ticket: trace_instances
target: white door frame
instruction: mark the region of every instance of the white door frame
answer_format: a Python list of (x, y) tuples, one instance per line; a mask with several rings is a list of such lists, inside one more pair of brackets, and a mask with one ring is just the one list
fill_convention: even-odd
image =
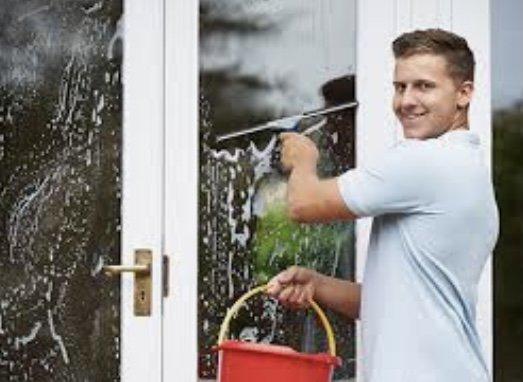
[[(166, 147), (165, 182), (167, 197), (165, 201), (165, 252), (171, 255), (171, 295), (165, 302), (164, 321), (164, 379), (197, 382), (197, 320), (198, 190), (198, 0), (166, 1), (165, 50), (165, 91), (165, 143)], [(479, 134), (484, 145), (484, 155), (488, 164), (491, 160), (491, 135), (489, 17), (489, 0), (367, 0), (357, 2), (357, 82), (357, 95), (360, 105), (357, 115), (357, 161), (362, 164), (369, 158), (379, 155), (386, 147), (394, 143), (400, 136), (397, 124), (390, 108), (393, 61), (390, 45), (394, 37), (404, 31), (416, 28), (439, 27), (450, 29), (467, 38), (477, 58), (476, 92), (470, 113), (471, 128)], [(491, 263), (489, 261), (479, 287), (478, 326), (489, 364), (492, 368), (492, 304)], [(357, 279), (361, 280), (370, 229), (370, 219), (361, 219), (357, 225)], [(358, 366), (358, 382), (362, 381)]]
[(174, 1), (166, 0), (165, 15), (165, 44), (166, 48), (165, 131), (165, 185), (166, 189), (165, 212), (165, 251), (170, 257), (170, 293), (164, 302), (164, 380), (194, 382), (198, 379), (197, 317), (198, 293), (198, 176), (199, 136), (198, 113), (198, 0), (182, 0)]
[(162, 352), (161, 276), (163, 189), (163, 137), (164, 115), (163, 93), (164, 85), (163, 62), (163, 0), (126, 0), (124, 4), (123, 25), (121, 25), (124, 45), (123, 72), (123, 166), (121, 260), (123, 264), (129, 265), (134, 264), (134, 250), (141, 248), (151, 249), (153, 253), (153, 288), (152, 311), (150, 317), (135, 317), (133, 311), (133, 295), (134, 277), (130, 274), (123, 274), (121, 280), (121, 381), (161, 381), (162, 363), (161, 350)]

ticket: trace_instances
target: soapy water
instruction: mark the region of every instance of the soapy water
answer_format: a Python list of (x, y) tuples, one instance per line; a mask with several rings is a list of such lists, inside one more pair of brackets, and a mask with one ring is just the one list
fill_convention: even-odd
[[(199, 270), (199, 375), (203, 378), (215, 378), (216, 358), (208, 351), (215, 343), (221, 322), (228, 308), (245, 292), (292, 264), (308, 266), (328, 274), (349, 278), (353, 276), (354, 245), (352, 224), (297, 225), (289, 221), (285, 214), (286, 177), (273, 167), (277, 136), (268, 132), (220, 142), (217, 147), (214, 137), (222, 137), (284, 117), (354, 101), (355, 78), (351, 75), (355, 62), (354, 36), (355, 3), (350, 1), (328, 0), (290, 0), (283, 2), (276, 0), (201, 0), (199, 37), (200, 99)], [(289, 345), (302, 351), (318, 351), (326, 349), (322, 329), (316, 327), (314, 314), (288, 312), (275, 301), (257, 295), (241, 309), (231, 323), (230, 334), (232, 338)], [(334, 176), (354, 166), (354, 111), (346, 111), (326, 116), (324, 120), (309, 121), (300, 126), (302, 132), (308, 123), (316, 124), (320, 129), (311, 135), (320, 149), (319, 171), (321, 176)], [(353, 328), (331, 316), (335, 326), (339, 330), (338, 343), (344, 361), (354, 358)], [(354, 367), (346, 362), (337, 372), (337, 378), (346, 378), (354, 375)]]
[[(279, 139), (275, 133), (260, 144), (253, 141), (243, 142), (241, 147), (232, 145), (225, 148), (213, 148), (210, 130), (212, 122), (204, 116), (210, 105), (203, 100), (201, 104), (202, 120), (200, 162), (200, 235), (199, 258), (199, 315), (200, 319), (199, 338), (200, 355), (199, 368), (201, 377), (214, 377), (216, 369), (215, 358), (208, 351), (214, 344), (222, 320), (228, 308), (244, 293), (259, 283), (260, 270), (257, 264), (263, 244), (259, 244), (261, 224), (275, 206), (285, 206), (286, 178), (272, 166), (272, 158)], [(252, 342), (281, 343), (303, 351), (324, 351), (326, 347), (323, 329), (317, 325), (313, 312), (291, 312), (281, 307), (277, 301), (263, 297), (253, 297), (231, 322), (230, 337)], [(327, 274), (352, 278), (353, 245), (353, 226), (349, 224), (301, 226), (294, 228), (283, 223), (283, 227), (295, 230), (290, 234), (299, 251), (291, 255), (292, 263), (308, 266)], [(338, 143), (338, 132), (317, 132), (315, 139), (321, 151), (320, 170), (324, 175), (341, 169), (348, 162), (345, 157), (336, 164), (336, 153), (329, 148)], [(341, 354), (348, 360), (354, 357), (352, 331), (336, 317), (333, 324), (341, 330), (338, 340)], [(267, 268), (273, 267), (288, 250), (288, 242), (282, 242), (275, 245), (266, 262)], [(355, 365), (351, 365), (337, 374), (348, 376)], [(279, 237), (276, 231), (268, 237)]]
[[(0, 212), (2, 216), (0, 258), (0, 380), (115, 380), (119, 374), (119, 291), (117, 283), (106, 282), (99, 271), (104, 261), (117, 262), (119, 252), (120, 130), (120, 58), (115, 55), (118, 2), (93, 1), (19, 2), (8, 0), (4, 11), (9, 17), (2, 19), (2, 28), (6, 33), (0, 40), (4, 54), (0, 60), (3, 70), (0, 79), (0, 157), (2, 170), (0, 186)], [(107, 59), (109, 42), (113, 43), (113, 58)]]

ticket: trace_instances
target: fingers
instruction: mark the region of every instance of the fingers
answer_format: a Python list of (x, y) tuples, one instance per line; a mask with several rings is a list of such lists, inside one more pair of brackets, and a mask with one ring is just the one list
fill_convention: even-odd
[(298, 136), (301, 134), (294, 132), (282, 132), (284, 133), (280, 133), (279, 137), (282, 142), (286, 140), (291, 139), (294, 137)]
[(295, 138), (296, 133), (280, 133), (281, 151), (281, 155), (280, 159), (281, 165), (284, 171), (291, 171), (293, 167), (292, 157), (292, 153), (293, 141)]
[(301, 134), (294, 132), (283, 132), (285, 133), (280, 133), (279, 137), (281, 144), (282, 142), (283, 147), (288, 146), (299, 144), (303, 144), (308, 146), (313, 145), (311, 146), (315, 146), (314, 142), (309, 138)]
[(300, 298), (303, 293), (303, 287), (300, 285), (295, 284), (285, 288), (280, 295), (279, 298), (280, 301), (285, 303), (294, 304), (298, 304), (300, 300)]
[(279, 296), (278, 301), (287, 307), (294, 309), (304, 309), (309, 307), (309, 300), (308, 293), (307, 289), (303, 286), (299, 285), (293, 285), (285, 288)]
[(291, 283), (299, 280), (297, 278), (300, 268), (297, 266), (292, 266), (279, 273), (276, 277), (280, 283), (285, 284)]
[(268, 282), (267, 287), (266, 293), (270, 295), (272, 297), (277, 298), (282, 290), (283, 290), (283, 285), (277, 280), (277, 276), (276, 276)]
[(293, 308), (299, 308), (299, 299), (301, 292), (300, 288), (298, 286), (292, 285), (287, 287), (279, 294), (278, 301), (284, 305)]
[(291, 284), (295, 279), (296, 275), (298, 271), (298, 267), (294, 266), (281, 272), (270, 280), (268, 283), (268, 287), (267, 292), (274, 297), (276, 298), (286, 285)]
[(286, 270), (281, 272), (270, 280), (267, 285), (267, 289), (266, 291), (271, 297), (278, 298), (281, 293), (285, 288), (285, 287), (292, 282), (293, 276)]
[(312, 298), (314, 294), (314, 280), (313, 282), (314, 272), (308, 269), (296, 266), (293, 266), (280, 273), (271, 279), (268, 284), (267, 292), (271, 297), (275, 298), (284, 305), (290, 307), (290, 308), (301, 309), (309, 307), (310, 303), (309, 302)]
[(307, 137), (297, 133), (288, 132), (286, 133), (281, 133), (279, 137), (281, 142), (281, 163), (284, 170), (291, 171), (294, 167), (303, 165), (315, 169), (319, 154), (314, 142)]
[(307, 308), (310, 306), (310, 302), (313, 298), (314, 293), (314, 289), (311, 283), (310, 283), (303, 285), (303, 286), (300, 291), (295, 302), (299, 307), (303, 308)]
[(308, 307), (309, 303), (308, 291), (306, 290), (302, 290), (299, 295), (298, 298), (297, 303), (298, 305)]
[(295, 143), (301, 140), (299, 139), (306, 138), (298, 133), (292, 132), (283, 132), (285, 133), (280, 133), (279, 138), (283, 148), (287, 147), (293, 144), (297, 144)]

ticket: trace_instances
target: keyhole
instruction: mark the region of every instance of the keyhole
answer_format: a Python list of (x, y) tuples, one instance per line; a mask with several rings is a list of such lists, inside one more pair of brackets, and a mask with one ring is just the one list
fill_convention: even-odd
[(145, 291), (143, 290), (142, 289), (140, 297), (142, 302), (146, 301), (145, 300)]

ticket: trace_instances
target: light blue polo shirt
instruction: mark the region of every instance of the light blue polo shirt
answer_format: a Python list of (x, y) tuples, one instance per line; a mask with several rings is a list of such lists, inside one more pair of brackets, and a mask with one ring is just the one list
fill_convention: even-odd
[(435, 139), (403, 141), (367, 165), (350, 170), (337, 179), (340, 192), (349, 209), (359, 216), (374, 216), (362, 288), (361, 320), (364, 382), (482, 382), (491, 380), (475, 323), (478, 282), (484, 266), (494, 247), (498, 233), (499, 220), (491, 179), (480, 150), (479, 137), (468, 130), (454, 130)]

